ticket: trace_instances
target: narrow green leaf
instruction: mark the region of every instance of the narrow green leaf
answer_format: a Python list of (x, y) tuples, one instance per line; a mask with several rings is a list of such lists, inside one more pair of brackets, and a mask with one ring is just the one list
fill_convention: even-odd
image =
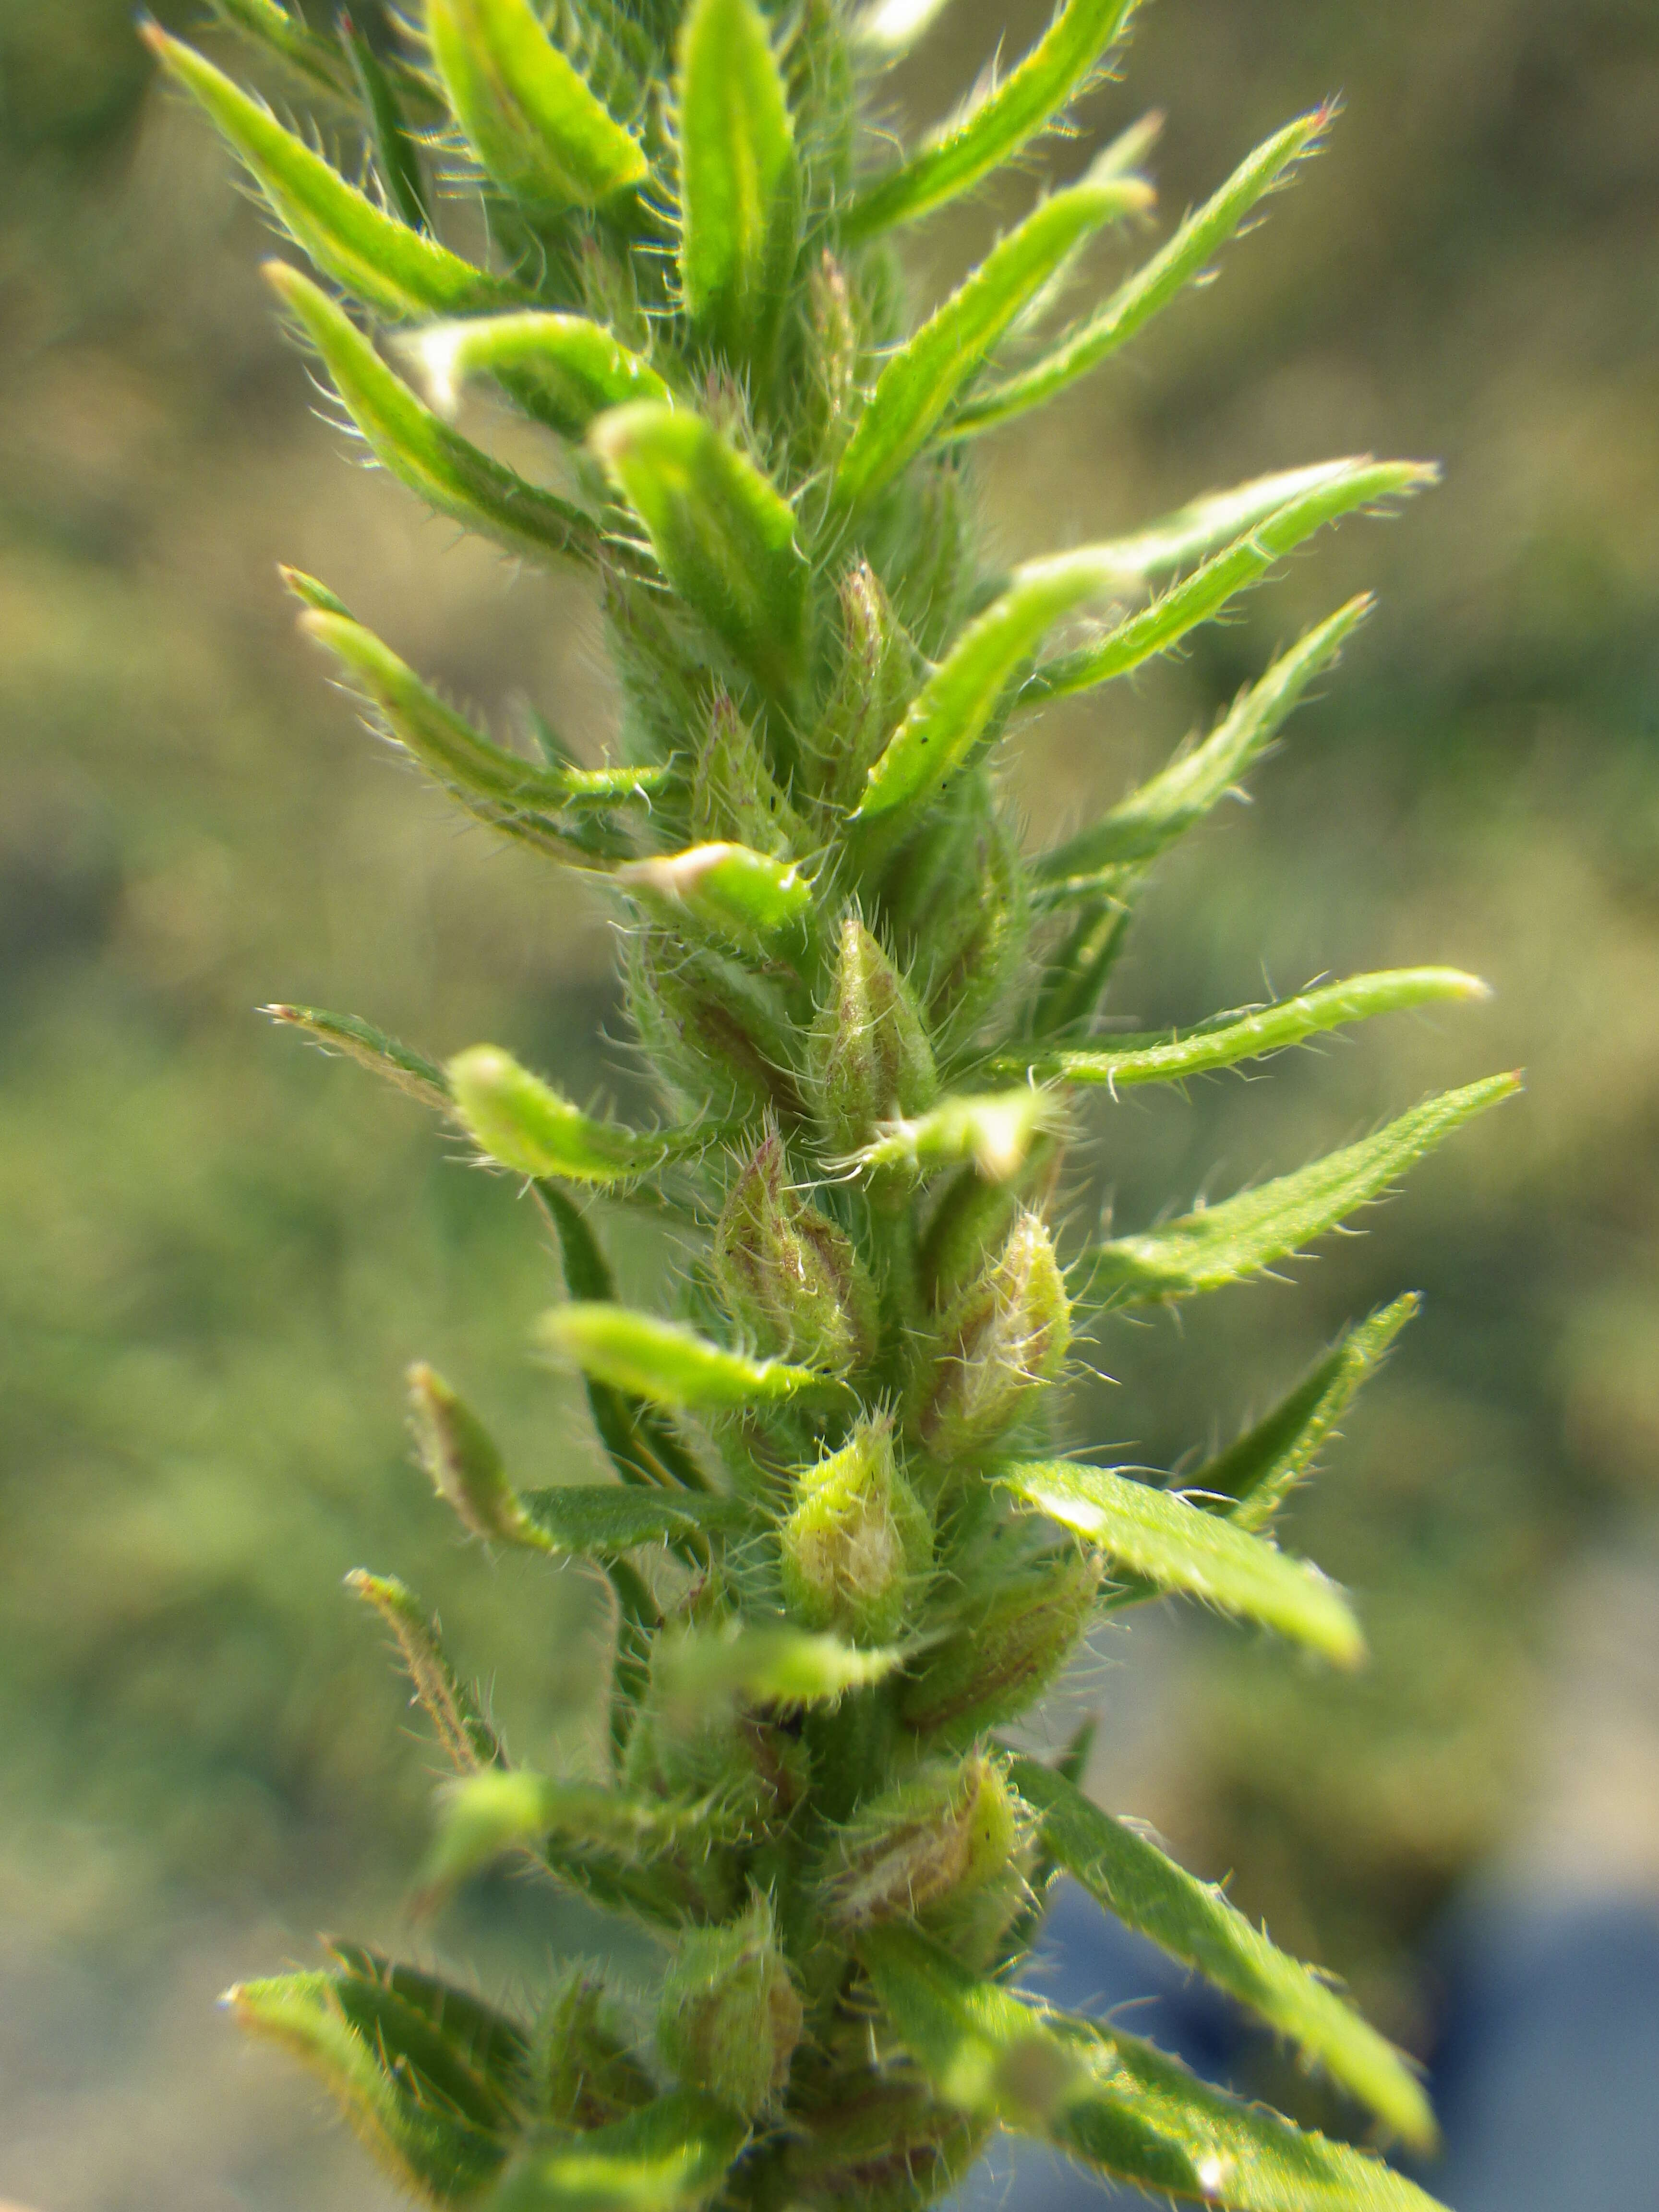
[(369, 341), (326, 295), (288, 264), (267, 263), (265, 274), (324, 361), (344, 404), (378, 460), (431, 507), (519, 556), (544, 562), (550, 556), (593, 560), (599, 536), (590, 519), (571, 505), (521, 477), (441, 422), (386, 366)]
[(1174, 1030), (1156, 1036), (1115, 1038), (1108, 1044), (995, 1062), (1000, 1071), (1028, 1073), (1034, 1078), (1117, 1089), (1153, 1082), (1173, 1082), (1268, 1054), (1352, 1021), (1451, 1000), (1484, 999), (1489, 989), (1479, 978), (1454, 969), (1430, 968), (1377, 972), (1316, 988), (1270, 1005), (1216, 1015), (1184, 1035)]
[(763, 387), (768, 384), (781, 311), (787, 296), (797, 250), (800, 215), (800, 179), (786, 92), (765, 19), (750, 0), (695, 0), (682, 28), (678, 88), (682, 221), (679, 266), (686, 312), (715, 341), (735, 367), (753, 370)]
[(1209, 560), (1181, 583), (1095, 641), (1052, 659), (1037, 668), (1021, 693), (1024, 703), (1065, 696), (1123, 675), (1175, 646), (1197, 625), (1213, 617), (1236, 596), (1264, 576), (1275, 563), (1320, 528), (1347, 514), (1391, 497), (1406, 495), (1437, 480), (1438, 470), (1431, 464), (1353, 462), (1343, 475), (1304, 493)]
[(1307, 494), (1342, 481), (1357, 465), (1351, 456), (1265, 475), (1224, 490), (1206, 493), (1126, 538), (1100, 549), (1116, 562), (1118, 585), (1126, 589), (1169, 573), (1222, 549)]
[(1068, 104), (1085, 89), (1127, 24), (1136, 0), (1065, 0), (1046, 34), (1007, 76), (996, 82), (961, 115), (934, 133), (901, 166), (878, 179), (854, 202), (842, 221), (842, 236), (848, 244), (860, 243), (895, 224), (920, 216), (966, 191), (1046, 130), (1055, 126)]
[(480, 1538), (543, 1551), (550, 1549), (548, 1539), (527, 1511), (507, 1476), (502, 1455), (482, 1421), (456, 1391), (427, 1364), (420, 1361), (407, 1370), (410, 1425), (419, 1460), (438, 1498), (449, 1506), (467, 1532)]
[(1070, 1780), (1028, 1757), (1016, 1757), (1009, 1775), (1022, 1798), (1042, 1814), (1041, 1844), (1053, 1863), (1070, 1874), (1119, 1919), (1257, 2013), (1418, 2151), (1431, 2151), (1438, 2140), (1431, 2109), (1419, 2079), (1401, 2055), (1312, 1971), (1275, 1948), (1217, 1888), (1197, 1881), (1139, 1832), (1097, 1808)]
[(1197, 1503), (1225, 1514), (1238, 1526), (1252, 1530), (1266, 1528), (1289, 1493), (1303, 1480), (1364, 1382), (1380, 1368), (1401, 1330), (1420, 1308), (1417, 1294), (1407, 1294), (1369, 1317), (1338, 1341), (1294, 1391), (1224, 1452), (1199, 1468), (1184, 1487)]
[(1036, 648), (1046, 632), (1084, 602), (1111, 590), (1117, 577), (1109, 553), (1092, 547), (1030, 562), (1016, 569), (1007, 589), (960, 634), (945, 660), (933, 671), (871, 770), (854, 820), (869, 822), (902, 809), (911, 817), (970, 757), (1004, 696), (1011, 678)]
[(663, 1623), (660, 1610), (647, 1582), (625, 1559), (611, 1557), (605, 1568), (611, 1589), (616, 1613), (609, 1704), (609, 1730), (613, 1762), (620, 1772), (649, 1683), (651, 1650)]
[(715, 2194), (748, 2138), (748, 2124), (730, 2109), (698, 2092), (674, 2091), (622, 2120), (576, 2135), (550, 2136), (518, 2158), (489, 2202), (489, 2212), (696, 2212)]
[(152, 23), (144, 25), (142, 35), (171, 76), (199, 102), (249, 169), (279, 220), (319, 270), (378, 312), (397, 321), (436, 313), (456, 314), (504, 303), (514, 291), (375, 204), (205, 58)]
[(869, 1170), (899, 1170), (915, 1175), (969, 1161), (986, 1181), (1000, 1185), (1017, 1176), (1040, 1137), (1055, 1133), (1064, 1125), (1064, 1107), (1055, 1094), (1026, 1084), (1005, 1092), (949, 1097), (927, 1113), (912, 1119), (900, 1118), (884, 1126), (879, 1135), (855, 1156), (858, 1166)]
[(620, 343), (603, 325), (576, 314), (526, 312), (438, 323), (408, 335), (401, 343), (419, 368), (433, 409), (446, 419), (454, 416), (465, 386), (477, 377), (495, 377), (542, 419), (568, 438), (582, 438), (598, 416), (611, 408), (639, 400), (667, 401), (670, 389), (647, 362)]
[(842, 509), (849, 512), (876, 495), (921, 452), (957, 395), (1016, 319), (1087, 238), (1109, 222), (1146, 208), (1153, 195), (1140, 179), (1109, 175), (1098, 179), (1091, 174), (1047, 198), (988, 255), (970, 276), (885, 364), (837, 468), (834, 495)]
[(1044, 963), (1045, 970), (1029, 1020), (1033, 1040), (1074, 1032), (1085, 1032), (1095, 1018), (1127, 942), (1132, 913), (1110, 872), (1075, 888), (1071, 927)]
[[(1149, 179), (1140, 173), (1139, 165), (1162, 132), (1164, 116), (1153, 111), (1110, 140), (1091, 164), (1086, 177), (1096, 184), (1115, 180), (1137, 184), (1144, 195), (1143, 211), (1156, 204), (1156, 192)], [(1004, 343), (1019, 345), (1047, 322), (1075, 283), (1085, 258), (1085, 240), (1062, 258), (1053, 274), (1009, 325)]]
[(373, 633), (349, 615), (312, 607), (301, 618), (301, 629), (335, 656), (377, 712), (392, 738), (477, 818), (542, 850), (577, 859), (635, 849), (621, 831), (609, 832), (594, 817), (611, 808), (649, 799), (667, 780), (663, 768), (573, 769), (526, 759), (489, 740), (446, 703)]
[(1194, 1596), (1240, 1619), (1249, 1620), (1319, 1651), (1339, 1666), (1358, 1664), (1365, 1648), (1358, 1626), (1341, 1592), (1310, 1565), (1279, 1552), (1271, 1544), (1175, 1494), (1105, 1469), (1055, 1462), (1016, 1465), (1005, 1470), (999, 1482), (1019, 1499), (1099, 1547), (1109, 1559), (1155, 1589)]
[(447, 1756), (459, 1772), (469, 1773), (504, 1765), (506, 1756), (500, 1740), (473, 1694), (450, 1664), (439, 1641), (435, 1625), (429, 1620), (410, 1591), (399, 1581), (358, 1569), (347, 1575), (344, 1584), (352, 1594), (373, 1607), (392, 1633), (418, 1702), (426, 1712)]
[(531, 0), (426, 0), (425, 27), (433, 59), (460, 127), (485, 171), (514, 198), (552, 210), (599, 206), (622, 191), (643, 185), (650, 173), (645, 154), (550, 38)]
[(895, 1647), (854, 1647), (831, 1635), (786, 1626), (757, 1627), (733, 1623), (726, 1632), (687, 1632), (661, 1642), (653, 1670), (669, 1713), (683, 1715), (687, 1723), (704, 1717), (711, 1702), (739, 1698), (750, 1703), (794, 1706), (832, 1703), (848, 1692), (883, 1680), (903, 1663), (905, 1654)]
[(392, 211), (409, 228), (430, 233), (433, 228), (419, 153), (409, 131), (391, 77), (371, 41), (357, 27), (349, 14), (342, 12), (337, 24), (340, 40), (349, 62), (368, 120), (376, 165)]
[(527, 1515), (556, 1551), (577, 1557), (608, 1560), (640, 1547), (742, 1528), (746, 1518), (740, 1506), (721, 1498), (604, 1484), (600, 1486), (562, 1486), (526, 1493), (521, 1502)]
[(447, 1073), (457, 1116), (479, 1148), (500, 1164), (523, 1176), (611, 1186), (623, 1183), (662, 1164), (669, 1149), (662, 1138), (632, 1131), (586, 1115), (552, 1087), (538, 1079), (498, 1048), (484, 1045), (471, 1048), (449, 1061)]
[(977, 434), (1046, 402), (1085, 375), (1136, 334), (1182, 290), (1201, 277), (1212, 256), (1232, 238), (1265, 196), (1285, 181), (1297, 163), (1317, 148), (1334, 112), (1328, 106), (1295, 120), (1254, 151), (1212, 198), (1186, 220), (1160, 252), (1122, 283), (1103, 305), (1039, 361), (969, 398), (951, 426), (952, 436)]
[(1370, 2154), (1296, 2128), (1260, 2106), (1246, 2105), (1200, 2082), (1181, 2065), (1140, 2039), (1053, 2011), (974, 1974), (920, 1929), (891, 1922), (863, 1935), (859, 1948), (876, 1994), (895, 2030), (940, 2096), (966, 2111), (1000, 2119), (1155, 2196), (1190, 2197), (1231, 2212), (1442, 2212), (1424, 2192)]
[(643, 1866), (689, 1836), (711, 1832), (712, 1813), (707, 1803), (676, 1803), (662, 1798), (636, 1799), (592, 1784), (557, 1781), (524, 1769), (495, 1768), (464, 1778), (446, 1787), (440, 1824), (422, 1873), (420, 1890), (423, 1901), (433, 1902), (512, 1849), (533, 1849), (547, 1840)]
[(342, 100), (350, 99), (352, 77), (342, 58), (325, 40), (295, 20), (277, 0), (209, 0), (214, 13), (225, 25), (258, 46), (315, 87), (326, 90)]
[(326, 1049), (337, 1049), (429, 1107), (447, 1112), (452, 1103), (447, 1078), (439, 1066), (359, 1018), (286, 1004), (273, 1004), (258, 1010), (280, 1024), (305, 1031)]
[(1182, 754), (1093, 826), (1038, 860), (1033, 871), (1039, 887), (1057, 896), (1093, 888), (1111, 872), (1142, 868), (1206, 815), (1267, 747), (1312, 682), (1333, 665), (1344, 645), (1373, 607), (1369, 594), (1352, 600), (1304, 636), (1242, 696), (1209, 738), (1193, 750)]
[[(456, 2108), (446, 2079), (436, 2080), (403, 2047), (394, 2030), (401, 2024), (429, 2057), (429, 2045), (418, 2037), (418, 2021), (353, 2021), (342, 2001), (341, 1978), (323, 1972), (294, 1974), (238, 1984), (222, 1999), (240, 2027), (288, 2050), (319, 2075), (347, 2117), (396, 2178), (426, 2199), (445, 2205), (476, 2194), (496, 2177), (506, 2158), (505, 2131), (483, 2125)], [(391, 2025), (393, 2041), (383, 2045), (377, 2031)]]
[(805, 672), (807, 564), (796, 542), (794, 514), (767, 479), (708, 422), (689, 410), (643, 402), (608, 412), (594, 423), (589, 440), (643, 524), (665, 576), (711, 630), (776, 699), (786, 701)]
[(662, 1407), (736, 1409), (799, 1399), (822, 1400), (845, 1395), (835, 1378), (780, 1361), (757, 1360), (717, 1346), (682, 1324), (608, 1304), (573, 1303), (545, 1315), (538, 1330), (544, 1345), (590, 1376)]
[(1413, 1164), (1473, 1115), (1515, 1094), (1521, 1087), (1519, 1076), (1503, 1073), (1426, 1101), (1369, 1138), (1285, 1176), (1210, 1207), (1204, 1207), (1150, 1234), (1115, 1240), (1095, 1251), (1085, 1297), (1108, 1307), (1175, 1299), (1212, 1290), (1270, 1268), (1381, 1195)]

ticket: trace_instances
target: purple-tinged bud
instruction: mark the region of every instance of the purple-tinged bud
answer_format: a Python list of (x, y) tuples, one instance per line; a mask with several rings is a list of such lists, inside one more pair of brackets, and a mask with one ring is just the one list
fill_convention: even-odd
[(787, 2082), (791, 2062), (803, 2028), (803, 2008), (775, 1936), (770, 1904), (758, 1894), (740, 1918), (726, 1925), (685, 1930), (664, 1981), (657, 2025), (657, 2045), (683, 2085), (708, 2091), (751, 2119), (776, 2105)]
[(1070, 1339), (1070, 1304), (1048, 1231), (1038, 1215), (1027, 1212), (1018, 1217), (1000, 1257), (959, 1299), (944, 1322), (938, 1358), (926, 1382), (915, 1429), (931, 1452), (942, 1461), (955, 1461), (994, 1445), (1025, 1406), (1032, 1393), (1054, 1379), (1062, 1367)]
[(837, 1842), (828, 1886), (830, 1917), (839, 1926), (854, 1930), (895, 1917), (928, 1917), (939, 1907), (1012, 1878), (1016, 1897), (1022, 1887), (1030, 1820), (999, 1766), (977, 1753), (958, 1762), (931, 1760), (910, 1778), (866, 1804)]
[(783, 1142), (775, 1130), (765, 1136), (732, 1186), (714, 1235), (713, 1261), (717, 1283), (734, 1318), (752, 1334), (762, 1352), (840, 1375), (862, 1364), (875, 1348), (878, 1324), (876, 1291), (848, 1237), (791, 1186)]
[(418, 1363), (407, 1370), (410, 1422), (419, 1458), (438, 1495), (450, 1505), (471, 1534), (482, 1537), (547, 1550), (550, 1540), (533, 1524), (507, 1476), (501, 1455), (482, 1424), (454, 1391), (428, 1366)]
[(901, 1710), (904, 1721), (917, 1733), (967, 1743), (983, 1729), (1023, 1714), (1050, 1683), (1074, 1651), (1091, 1618), (1103, 1571), (1099, 1559), (1074, 1548), (1054, 1555), (1038, 1570), (1004, 1584), (986, 1601), (966, 1607), (957, 1627), (928, 1652), (906, 1689)]
[(687, 948), (662, 930), (641, 932), (631, 944), (628, 981), (628, 1008), (653, 1072), (695, 1111), (707, 1109), (722, 1119), (744, 1120), (769, 1108), (793, 1121), (805, 1112), (787, 1061), (787, 1019), (767, 978), (751, 975), (738, 964), (707, 948)]
[(849, 1157), (865, 1145), (880, 1122), (926, 1111), (938, 1094), (938, 1079), (933, 1055), (912, 994), (875, 939), (857, 919), (848, 918), (842, 927), (839, 955), (828, 1000), (813, 1026), (812, 1053), (819, 1115), (832, 1148)]
[(893, 1449), (890, 1419), (880, 1414), (860, 1424), (848, 1444), (798, 1478), (797, 1504), (780, 1531), (781, 1577), (786, 1604), (792, 1618), (811, 1630), (838, 1632), (854, 1643), (880, 1645), (898, 1637), (913, 1599), (924, 1588), (932, 1565), (933, 1531), (930, 1516), (898, 1468)]
[(601, 1976), (591, 1966), (575, 1966), (562, 1974), (537, 2021), (531, 2067), (542, 2112), (553, 2124), (586, 2130), (618, 2121), (652, 2100), (656, 2092), (649, 2075), (631, 2052), (625, 2026)]

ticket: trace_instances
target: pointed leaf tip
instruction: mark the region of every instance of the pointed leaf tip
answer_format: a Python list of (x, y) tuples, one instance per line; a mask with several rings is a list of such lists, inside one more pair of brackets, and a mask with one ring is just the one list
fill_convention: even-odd
[(1184, 1034), (1115, 1039), (1109, 1044), (1062, 1051), (998, 1066), (1027, 1068), (1034, 1076), (1115, 1090), (1153, 1082), (1176, 1082), (1279, 1052), (1353, 1021), (1449, 1001), (1489, 998), (1490, 988), (1477, 977), (1449, 968), (1389, 970), (1320, 987), (1265, 1006), (1216, 1015)]
[(1199, 1881), (1136, 1829), (1100, 1810), (1066, 1775), (1021, 1756), (1012, 1765), (1010, 1777), (1023, 1799), (1042, 1814), (1042, 1843), (1051, 1863), (1070, 1873), (1107, 1911), (1259, 2014), (1420, 2153), (1435, 2149), (1439, 2136), (1427, 2096), (1408, 2062), (1319, 1976), (1277, 1948), (1229, 1902), (1223, 1890)]
[(1115, 1240), (1096, 1250), (1084, 1297), (1088, 1303), (1109, 1307), (1183, 1298), (1261, 1273), (1334, 1229), (1356, 1211), (1382, 1196), (1407, 1170), (1462, 1124), (1521, 1089), (1519, 1075), (1502, 1073), (1426, 1101), (1370, 1137), (1291, 1174), (1193, 1212), (1157, 1231)]
[(398, 322), (425, 315), (468, 313), (518, 297), (514, 288), (457, 256), (420, 229), (411, 228), (350, 183), (265, 106), (187, 44), (150, 25), (144, 29), (146, 42), (170, 76), (199, 104), (249, 170), (280, 222), (319, 270), (380, 313)]
[(999, 1480), (1018, 1499), (1100, 1547), (1109, 1559), (1156, 1589), (1188, 1595), (1240, 1619), (1252, 1620), (1317, 1651), (1339, 1667), (1356, 1667), (1365, 1655), (1358, 1623), (1341, 1591), (1316, 1568), (1179, 1496), (1106, 1469), (1058, 1462), (1017, 1465)]
[(956, 118), (932, 134), (909, 158), (877, 179), (854, 201), (843, 219), (842, 234), (848, 242), (861, 243), (897, 223), (915, 219), (963, 193), (1060, 120), (1071, 101), (1086, 87), (1127, 26), (1136, 0), (1065, 0), (1046, 33), (1014, 68)]

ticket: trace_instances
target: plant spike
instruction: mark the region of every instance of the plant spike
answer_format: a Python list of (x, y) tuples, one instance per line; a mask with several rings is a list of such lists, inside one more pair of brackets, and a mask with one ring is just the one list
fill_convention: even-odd
[[(997, 784), (997, 749), (1034, 708), (1140, 668), (1218, 617), (1328, 523), (1429, 483), (1428, 468), (1345, 457), (1257, 477), (1091, 542), (994, 563), (975, 523), (969, 441), (1067, 388), (1188, 288), (1323, 136), (1329, 107), (1280, 131), (1097, 307), (1047, 338), (1101, 228), (1148, 207), (1154, 115), (1036, 196), (927, 319), (908, 316), (888, 234), (1019, 166), (1109, 72), (1133, 0), (1063, 0), (1031, 51), (920, 143), (886, 152), (866, 100), (942, 11), (923, 0), (417, 0), (398, 50), (337, 7), (214, 0), (215, 13), (318, 97), (318, 124), (289, 125), (180, 40), (145, 27), (157, 63), (219, 129), (317, 275), (276, 263), (270, 282), (374, 459), (429, 509), (536, 569), (557, 562), (598, 598), (621, 705), (580, 754), (538, 720), (522, 750), (478, 729), (319, 580), (286, 570), (302, 617), (384, 734), (473, 820), (581, 877), (624, 927), (624, 1010), (655, 1104), (625, 1124), (569, 1097), (564, 1055), (455, 1039), (418, 1051), (359, 1018), (284, 1003), (269, 1015), (403, 1088), (526, 1192), (563, 1277), (533, 1341), (583, 1387), (599, 1453), (512, 1472), (459, 1388), (422, 1364), (409, 1374), (417, 1458), (465, 1532), (537, 1571), (574, 1561), (606, 1587), (586, 1742), (545, 1773), (519, 1767), (407, 1588), (359, 1570), (348, 1584), (386, 1626), (454, 1773), (422, 1877), (428, 1910), (504, 1855), (649, 1936), (665, 1963), (645, 2005), (567, 1966), (524, 2021), (360, 1947), (332, 1943), (322, 1970), (240, 1985), (233, 2012), (312, 2064), (402, 2184), (447, 2212), (915, 2212), (957, 2187), (994, 2129), (1034, 2134), (1108, 2175), (1241, 2212), (1430, 2212), (1429, 2199), (1380, 2161), (1211, 2090), (1145, 2043), (1014, 1993), (1058, 1871), (1255, 2013), (1411, 2148), (1432, 2142), (1432, 2116), (1407, 2063), (1319, 1979), (1081, 1789), (1089, 1729), (1054, 1770), (1000, 1747), (1112, 1610), (1170, 1594), (1354, 1667), (1364, 1632), (1348, 1596), (1269, 1531), (1416, 1305), (1401, 1297), (1355, 1327), (1267, 1416), (1179, 1483), (1057, 1455), (1050, 1436), (1083, 1323), (1263, 1273), (1340, 1224), (1516, 1080), (1471, 1084), (1295, 1173), (1093, 1249), (1056, 1212), (1068, 1152), (1122, 1089), (1243, 1065), (1371, 1015), (1483, 994), (1449, 967), (1365, 973), (1149, 1036), (1092, 1033), (1152, 866), (1243, 778), (1370, 609), (1354, 599), (1284, 652), (1204, 738), (1052, 851), (1027, 854)], [(611, 1208), (640, 1207), (674, 1288), (629, 1304), (606, 1257)], [(550, 465), (509, 469), (456, 426), (479, 386), (528, 418)], [(368, 189), (333, 164), (342, 116)]]

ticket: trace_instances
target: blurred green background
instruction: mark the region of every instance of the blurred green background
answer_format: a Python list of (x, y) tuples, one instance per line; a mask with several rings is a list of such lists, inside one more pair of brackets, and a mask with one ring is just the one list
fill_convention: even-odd
[[(435, 1053), (495, 1037), (582, 1091), (629, 1095), (604, 918), (568, 881), (457, 823), (368, 741), (293, 634), (276, 561), (320, 573), (419, 665), (494, 713), (525, 696), (594, 731), (607, 710), (597, 629), (575, 589), (510, 571), (344, 460), (256, 276), (269, 235), (203, 126), (152, 88), (123, 0), (0, 0), (0, 2192), (52, 2212), (369, 2202), (357, 2157), (272, 2062), (237, 2053), (209, 2002), (229, 1973), (303, 1957), (319, 1924), (485, 1957), (584, 1933), (504, 1889), (439, 1932), (404, 1924), (432, 1772), (374, 1633), (339, 1590), (352, 1565), (397, 1571), (425, 1593), (527, 1749), (582, 1741), (586, 1587), (461, 1549), (406, 1465), (399, 1373), (419, 1355), (462, 1381), (527, 1468), (553, 1479), (589, 1451), (569, 1394), (524, 1348), (555, 1278), (539, 1231), (507, 1185), (467, 1170), (415, 1107), (268, 1029), (252, 1010), (274, 996), (361, 1011)], [(1330, 149), (1194, 297), (1083, 392), (984, 453), (986, 513), (1011, 556), (1124, 530), (1209, 485), (1352, 449), (1441, 456), (1446, 487), (1390, 525), (1353, 523), (1134, 690), (1066, 711), (1022, 741), (1011, 775), (1040, 837), (1099, 804), (1216, 709), (1297, 626), (1375, 584), (1381, 613), (1241, 808), (1191, 842), (1149, 903), (1115, 1004), (1150, 1026), (1357, 967), (1446, 958), (1492, 978), (1491, 1008), (1376, 1031), (1271, 1072), (1095, 1113), (1088, 1159), (1122, 1222), (1284, 1169), (1439, 1085), (1524, 1063), (1531, 1088), (1314, 1265), (1099, 1342), (1105, 1382), (1079, 1394), (1078, 1437), (1166, 1467), (1259, 1411), (1348, 1316), (1411, 1285), (1429, 1307), (1297, 1516), (1294, 1538), (1360, 1594), (1376, 1654), (1366, 1677), (1337, 1681), (1204, 1621), (1156, 1620), (1103, 1641), (1085, 1686), (1109, 1717), (1095, 1782), (1291, 1943), (1340, 1968), (1402, 2037), (1432, 2038), (1431, 1934), (1472, 1883), (1659, 1890), (1659, 1723), (1637, 1687), (1659, 1674), (1659, 31), (1651, 0), (1161, 1), (1145, 13), (1126, 76), (1085, 110), (1090, 140), (1155, 105), (1170, 117), (1155, 161), (1166, 226), (1276, 124), (1339, 88), (1350, 104)], [(1041, 15), (964, 0), (895, 88), (903, 112), (939, 112), (1000, 33), (1016, 52)], [(915, 269), (925, 294), (989, 234), (994, 206), (928, 230)]]

